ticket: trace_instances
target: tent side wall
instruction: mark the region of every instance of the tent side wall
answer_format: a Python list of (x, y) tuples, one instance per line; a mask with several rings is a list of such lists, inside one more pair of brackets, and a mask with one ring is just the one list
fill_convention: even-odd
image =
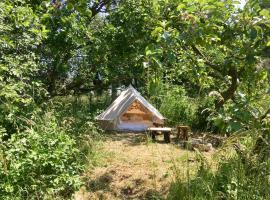
[(100, 120), (98, 122), (99, 127), (103, 129), (104, 130), (113, 131), (145, 131), (148, 127), (152, 127), (153, 126), (153, 122), (144, 120), (142, 121), (122, 121), (119, 119), (118, 119), (114, 121)]
[(98, 120), (98, 123), (99, 127), (103, 129), (104, 130), (115, 130), (116, 129), (116, 125), (114, 121), (104, 120)]
[(120, 131), (145, 131), (148, 127), (152, 127), (153, 125), (154, 124), (148, 121), (139, 121), (137, 122), (121, 122), (118, 124), (117, 125), (117, 130)]

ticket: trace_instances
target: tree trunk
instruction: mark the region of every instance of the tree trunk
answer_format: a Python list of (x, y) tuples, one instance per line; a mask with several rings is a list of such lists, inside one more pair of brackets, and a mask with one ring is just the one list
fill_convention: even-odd
[(48, 76), (48, 87), (47, 89), (50, 95), (51, 96), (55, 96), (56, 94), (56, 82), (57, 76), (56, 72), (57, 73), (55, 69), (53, 69), (49, 71)]
[(113, 83), (111, 85), (111, 102), (112, 102), (116, 99), (117, 93), (117, 84)]
[(215, 105), (216, 109), (217, 110), (218, 110), (223, 107), (224, 103), (228, 101), (228, 100), (233, 98), (238, 86), (238, 82), (237, 84), (238, 78), (238, 73), (236, 68), (235, 67), (231, 67), (233, 68), (230, 68), (228, 75), (231, 76), (232, 80), (231, 79), (231, 84), (227, 90), (221, 93), (222, 98), (221, 100), (217, 100)]

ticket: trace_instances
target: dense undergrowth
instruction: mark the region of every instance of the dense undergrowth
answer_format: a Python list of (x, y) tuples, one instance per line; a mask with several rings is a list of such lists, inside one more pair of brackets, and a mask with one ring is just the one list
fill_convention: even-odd
[[(177, 176), (176, 181), (171, 186), (168, 199), (198, 200), (211, 199), (215, 200), (218, 199), (244, 200), (248, 199), (255, 200), (262, 200), (270, 198), (270, 176), (269, 172), (270, 168), (270, 157), (269, 134), (270, 136), (269, 128), (262, 130), (254, 130), (236, 134), (230, 137), (219, 151), (216, 157), (214, 166), (209, 164), (202, 154), (198, 151), (198, 158), (199, 162), (197, 166), (198, 168), (195, 175), (191, 176), (188, 167), (185, 173), (176, 172)], [(262, 149), (258, 145), (258, 137), (261, 137), (262, 132), (267, 135), (267, 141), (263, 141), (264, 144)]]
[(210, 95), (207, 97), (198, 99), (188, 97), (183, 89), (172, 89), (167, 93), (168, 97), (162, 101), (160, 110), (168, 116), (170, 116), (169, 124), (172, 126), (179, 124), (189, 124), (193, 130), (210, 131), (215, 134), (220, 134), (227, 135), (228, 137), (222, 147), (218, 151), (214, 163), (209, 164), (202, 154), (198, 151), (198, 156), (199, 164), (196, 164), (198, 169), (196, 172), (190, 171), (192, 167), (187, 166), (187, 171), (183, 173), (175, 170), (176, 180), (171, 186), (168, 199), (198, 200), (211, 199), (238, 199), (243, 200), (248, 199), (257, 200), (270, 199), (270, 192), (269, 188), (270, 184), (270, 145), (270, 136), (269, 115), (263, 115), (269, 106), (269, 95), (261, 95), (259, 98), (246, 95), (240, 92), (236, 93), (234, 100), (229, 102), (217, 113), (214, 108), (214, 98)]
[(68, 197), (80, 184), (79, 174), (83, 168), (79, 159), (80, 152), (76, 144), (76, 141), (73, 136), (66, 134), (64, 127), (59, 127), (52, 112), (50, 113), (46, 113), (45, 116), (34, 122), (33, 126), (21, 132), (12, 135), (8, 141), (2, 141), (2, 165), (0, 186), (2, 199), (33, 199), (48, 198), (57, 195), (62, 195)]
[(257, 200), (270, 199), (269, 185), (270, 187), (269, 178), (269, 173), (270, 165), (269, 161), (262, 163), (256, 161), (250, 166), (243, 163), (241, 158), (235, 155), (225, 160), (220, 160), (217, 171), (215, 171), (209, 166), (204, 163), (202, 163), (199, 170), (194, 178), (186, 179), (182, 179), (177, 181), (172, 185), (170, 193), (168, 199), (181, 199), (185, 200), (190, 199), (198, 200), (211, 199), (237, 199), (244, 200), (248, 199)]
[(46, 105), (46, 109), (35, 116), (33, 120), (28, 120), (29, 126), (22, 130), (9, 136), (4, 129), (1, 129), (0, 162), (0, 189), (1, 199), (41, 199), (70, 198), (75, 191), (78, 190), (83, 183), (81, 176), (85, 169), (97, 165), (100, 160), (100, 154), (97, 150), (102, 139), (101, 135), (102, 131), (93, 123), (93, 116), (89, 114), (89, 105), (80, 100), (76, 101), (68, 98), (56, 98)]

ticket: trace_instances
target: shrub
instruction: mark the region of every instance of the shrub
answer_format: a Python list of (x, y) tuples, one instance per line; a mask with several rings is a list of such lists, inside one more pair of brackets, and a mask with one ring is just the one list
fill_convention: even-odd
[(171, 90), (167, 92), (166, 96), (164, 96), (161, 105), (160, 110), (165, 117), (168, 118), (168, 122), (171, 124), (186, 124), (191, 125), (195, 117), (196, 105), (194, 101), (186, 96), (185, 91), (185, 90), (179, 87), (176, 87), (171, 89)]
[(95, 120), (94, 118), (99, 114), (100, 110), (99, 110), (96, 102), (91, 104), (85, 95), (76, 98), (70, 97), (57, 97), (51, 100), (49, 104), (49, 110), (55, 110), (57, 120), (60, 126), (65, 127), (68, 132), (72, 135), (79, 137), (83, 135), (91, 135), (93, 139), (98, 139), (101, 135), (102, 130), (98, 128), (94, 122)]
[(76, 141), (70, 135), (66, 134), (64, 129), (59, 128), (53, 115), (53, 113), (48, 113), (40, 121), (31, 127), (20, 133), (14, 133), (9, 140), (5, 141), (2, 140), (1, 150), (0, 171), (0, 196), (4, 199), (43, 199), (52, 198), (56, 196), (62, 196), (66, 198), (70, 196), (80, 185), (79, 174), (81, 170), (80, 163), (78, 159), (80, 153), (76, 146)]
[(220, 132), (224, 132), (229, 134), (238, 131), (242, 131), (247, 130), (253, 128), (257, 128), (261, 127), (261, 125), (258, 119), (262, 115), (262, 111), (260, 110), (258, 105), (244, 94), (240, 92), (237, 92), (234, 98), (234, 101), (228, 101), (224, 106), (224, 107), (217, 112), (213, 112), (209, 117), (209, 120), (213, 122), (213, 126), (215, 126)]
[(194, 177), (187, 177), (186, 179), (178, 178), (176, 182), (172, 184), (168, 198), (169, 199), (181, 199), (185, 200), (190, 199), (194, 200), (215, 199), (231, 199), (244, 200), (248, 199), (253, 200), (259, 200), (270, 199), (270, 189), (269, 191), (270, 184), (269, 180), (270, 160), (269, 158), (263, 161), (257, 158), (261, 156), (253, 154), (250, 150), (244, 148), (237, 153), (233, 152), (232, 151), (230, 157), (226, 151), (226, 156), (220, 157), (217, 169), (214, 169), (209, 166), (203, 158), (201, 161), (197, 172)]
[(209, 129), (213, 128), (213, 125), (209, 119), (209, 116), (213, 113), (214, 109), (214, 99), (211, 97), (204, 97), (206, 98), (201, 98), (197, 99), (197, 106), (198, 104), (195, 114), (195, 121), (194, 119), (191, 126), (199, 130), (204, 131), (211, 130)]

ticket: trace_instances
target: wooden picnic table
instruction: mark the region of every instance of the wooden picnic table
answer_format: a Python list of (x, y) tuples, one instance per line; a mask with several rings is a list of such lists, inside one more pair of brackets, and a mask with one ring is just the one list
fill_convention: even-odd
[(166, 127), (151, 127), (146, 130), (150, 133), (150, 134), (152, 138), (152, 140), (156, 141), (154, 140), (157, 138), (155, 138), (157, 134), (157, 132), (162, 132), (164, 136), (164, 140), (166, 143), (170, 143), (170, 135), (172, 131), (172, 128)]

